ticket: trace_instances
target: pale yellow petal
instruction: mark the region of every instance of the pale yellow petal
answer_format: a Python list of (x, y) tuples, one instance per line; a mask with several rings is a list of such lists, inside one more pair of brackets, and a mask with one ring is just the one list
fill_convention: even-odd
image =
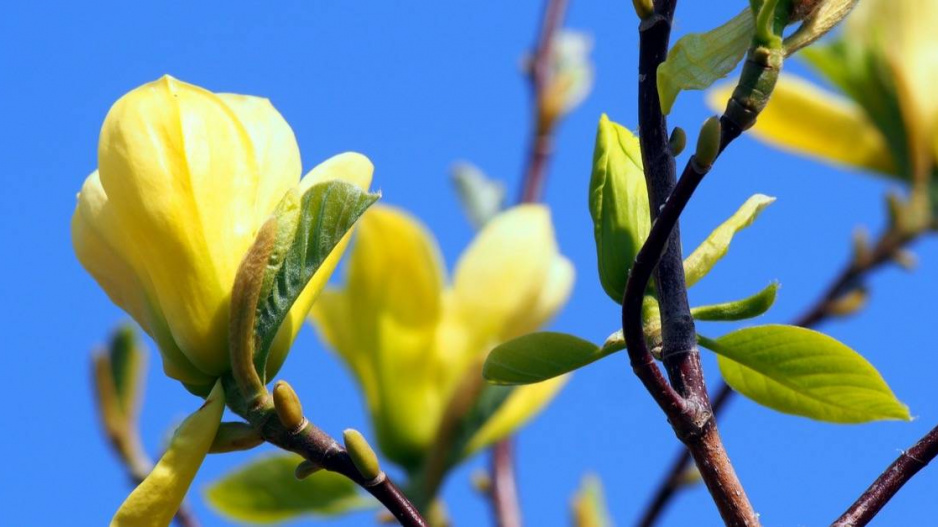
[(374, 168), (372, 163), (366, 156), (353, 152), (346, 152), (332, 157), (321, 163), (304, 176), (300, 184), (300, 193), (304, 192), (315, 184), (331, 180), (342, 180), (356, 185), (364, 189), (369, 189), (371, 182)]
[(508, 328), (515, 328), (519, 320), (524, 320), (539, 298), (550, 272), (557, 250), (549, 209), (541, 205), (523, 205), (512, 208), (493, 218), (478, 235), (461, 257), (454, 273), (454, 303), (464, 322), (483, 338), (499, 340)]
[(515, 320), (513, 326), (507, 327), (502, 336), (502, 340), (508, 340), (537, 330), (549, 322), (560, 310), (566, 303), (572, 291), (575, 279), (575, 270), (571, 261), (559, 255), (554, 258), (547, 278), (535, 305), (521, 317)]
[(249, 136), (232, 110), (212, 93), (167, 76), (129, 92), (112, 107), (103, 125), (99, 145), (99, 169), (102, 184), (113, 204), (118, 222), (108, 228), (125, 230), (140, 258), (134, 265), (147, 273), (155, 290), (149, 292), (165, 314), (174, 340), (199, 370), (218, 375), (227, 368), (227, 326), (230, 289), (238, 266), (258, 227), (254, 206), (258, 175)]
[(111, 527), (168, 527), (183, 500), (215, 437), (225, 407), (224, 394), (220, 380), (215, 386), (201, 408), (187, 418), (177, 429), (168, 448), (152, 471), (123, 503), (111, 522)]
[[(858, 106), (838, 96), (824, 91), (808, 82), (789, 75), (783, 75), (776, 86), (769, 103), (750, 132), (757, 138), (784, 150), (806, 155), (825, 161), (891, 174), (895, 171), (893, 160), (883, 137)], [(722, 108), (732, 92), (732, 86), (724, 85), (709, 92), (708, 101), (712, 108)]]
[(295, 186), (299, 180), (302, 172), (300, 152), (293, 130), (267, 98), (224, 93), (217, 96), (236, 114), (249, 135), (253, 148), (259, 175), (259, 181), (255, 195), (255, 205), (258, 216), (258, 222), (263, 222), (274, 209), (287, 191)]
[(149, 300), (147, 291), (153, 288), (144, 285), (149, 280), (146, 275), (138, 275), (129, 262), (135, 259), (134, 253), (120, 254), (115, 247), (127, 249), (130, 244), (121, 230), (112, 228), (115, 223), (113, 208), (109, 202), (96, 171), (86, 179), (79, 194), (77, 207), (72, 220), (72, 237), (74, 249), (80, 262), (104, 290), (114, 303), (130, 314), (157, 343), (162, 359), (164, 372), (170, 377), (189, 384), (202, 385), (211, 382), (213, 378), (199, 371), (179, 349), (168, 330), (164, 315), (156, 304)]
[(517, 387), (502, 405), (469, 441), (463, 455), (468, 456), (506, 437), (525, 424), (542, 410), (556, 395), (569, 379), (569, 374), (535, 384)]

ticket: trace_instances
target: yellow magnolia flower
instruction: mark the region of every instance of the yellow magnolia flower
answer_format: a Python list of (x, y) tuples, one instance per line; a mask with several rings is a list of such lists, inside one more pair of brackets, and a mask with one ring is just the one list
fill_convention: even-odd
[[(217, 377), (228, 370), (228, 327), (230, 296), (237, 268), (260, 227), (288, 190), (299, 185), (300, 192), (324, 180), (342, 179), (367, 189), (374, 169), (366, 157), (351, 152), (335, 156), (314, 169), (300, 181), (301, 161), (293, 131), (267, 99), (233, 94), (217, 94), (166, 76), (129, 92), (114, 104), (103, 123), (98, 150), (99, 168), (85, 180), (71, 224), (74, 248), (80, 262), (118, 306), (126, 310), (159, 345), (165, 374), (184, 383), (191, 391), (205, 395)], [(268, 378), (278, 371), (306, 313), (330, 276), (348, 241), (346, 237), (317, 271), (278, 332), (268, 363)]]
[[(828, 44), (805, 49), (802, 53), (822, 76), (845, 94), (847, 98), (828, 92), (790, 74), (782, 75), (769, 104), (752, 131), (755, 136), (781, 148), (841, 164), (867, 169), (918, 184), (926, 184), (938, 163), (938, 98), (934, 95), (938, 80), (938, 3), (933, 0), (863, 0), (847, 18), (840, 37)], [(710, 93), (710, 105), (721, 109), (733, 88), (725, 86)]]
[[(572, 289), (574, 271), (571, 263), (558, 252), (548, 209), (539, 205), (521, 205), (495, 216), (468, 247), (457, 264), (452, 283), (448, 284), (437, 244), (426, 228), (413, 217), (398, 209), (375, 206), (358, 223), (358, 237), (349, 259), (345, 288), (325, 290), (310, 315), (327, 343), (347, 362), (363, 388), (381, 450), (394, 461), (411, 470), (417, 468), (434, 445), (439, 430), (459, 386), (481, 378), (481, 363), (494, 345), (532, 331), (546, 323), (566, 301)], [(465, 456), (501, 438), (535, 415), (555, 394), (566, 380), (562, 378), (516, 389), (490, 419), (472, 436), (461, 456)]]

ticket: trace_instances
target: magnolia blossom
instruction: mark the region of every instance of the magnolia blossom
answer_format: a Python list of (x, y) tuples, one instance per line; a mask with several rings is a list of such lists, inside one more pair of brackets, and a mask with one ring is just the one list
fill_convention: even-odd
[[(339, 179), (367, 188), (374, 168), (364, 156), (352, 153), (341, 154), (316, 167), (300, 181), (301, 165), (299, 150), (292, 129), (266, 98), (229, 94), (216, 94), (165, 75), (128, 93), (114, 104), (103, 123), (98, 150), (99, 168), (84, 181), (72, 221), (72, 239), (78, 259), (116, 304), (129, 313), (158, 344), (166, 375), (183, 382), (191, 391), (205, 395), (228, 368), (228, 326), (231, 291), (238, 266), (262, 225), (289, 189), (299, 186), (301, 192), (318, 182)], [(276, 335), (268, 364), (268, 378), (277, 372), (307, 312), (330, 276), (348, 241), (346, 236), (312, 278)]]
[[(430, 449), (437, 445), (437, 434), (455, 395), (467, 385), (481, 381), (481, 363), (494, 345), (532, 331), (545, 324), (566, 302), (574, 281), (574, 268), (558, 251), (547, 207), (523, 204), (493, 217), (459, 259), (452, 281), (448, 282), (437, 244), (426, 228), (409, 214), (395, 208), (375, 206), (358, 223), (358, 237), (350, 255), (345, 287), (325, 290), (310, 313), (324, 340), (345, 360), (362, 386), (381, 450), (392, 460), (411, 470), (421, 466)], [(517, 388), (469, 441), (460, 456), (465, 456), (509, 434), (537, 413), (556, 393), (565, 381), (564, 377), (541, 383)]]

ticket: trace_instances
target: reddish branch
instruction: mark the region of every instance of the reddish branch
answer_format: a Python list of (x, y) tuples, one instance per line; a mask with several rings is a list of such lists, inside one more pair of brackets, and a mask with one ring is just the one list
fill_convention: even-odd
[(927, 434), (908, 450), (904, 452), (887, 468), (846, 512), (832, 524), (832, 527), (859, 527), (867, 525), (886, 504), (902, 487), (908, 481), (938, 455), (938, 426)]
[[(867, 276), (888, 262), (893, 261), (902, 250), (920, 236), (921, 232), (905, 233), (890, 228), (882, 235), (868, 254), (851, 260), (831, 282), (825, 291), (802, 316), (793, 321), (791, 325), (812, 328), (826, 321), (834, 314), (832, 310), (839, 300), (857, 287), (861, 287)], [(683, 488), (682, 479), (691, 466), (691, 457), (689, 452), (682, 448), (671, 464), (638, 523), (639, 527), (649, 527), (655, 524), (672, 499)], [(736, 393), (722, 381), (713, 399), (712, 410), (715, 415), (719, 415)]]
[[(709, 166), (701, 166), (694, 157), (688, 162), (680, 181), (676, 181), (675, 161), (669, 147), (667, 122), (661, 110), (656, 81), (656, 69), (666, 58), (676, 0), (655, 1), (655, 12), (643, 20), (640, 27), (639, 90), (639, 119), (640, 139), (651, 208), (654, 223), (648, 238), (639, 253), (630, 274), (623, 300), (622, 325), (633, 370), (665, 413), (677, 436), (689, 450), (725, 523), (734, 526), (754, 526), (760, 523), (730, 462), (717, 430), (700, 365), (694, 323), (690, 313), (684, 276), (678, 219), (697, 186), (709, 170)], [(665, 380), (646, 344), (642, 327), (641, 309), (645, 291), (654, 272), (662, 319), (662, 358), (670, 382)], [(741, 132), (724, 119), (721, 150)]]

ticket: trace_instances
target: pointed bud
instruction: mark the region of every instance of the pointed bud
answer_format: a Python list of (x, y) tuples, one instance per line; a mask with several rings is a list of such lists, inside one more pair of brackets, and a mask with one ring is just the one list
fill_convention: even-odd
[(910, 251), (901, 249), (893, 255), (893, 260), (904, 269), (908, 271), (913, 271), (917, 267), (918, 261), (916, 255)]
[(868, 298), (867, 290), (862, 286), (853, 289), (828, 304), (826, 311), (829, 315), (844, 317), (855, 313), (864, 307)]
[(354, 429), (346, 429), (343, 434), (343, 438), (345, 447), (355, 466), (361, 474), (367, 480), (374, 480), (380, 477), (382, 473), (380, 469), (378, 458), (374, 451), (362, 434)]
[(633, 6), (638, 17), (643, 20), (649, 17), (654, 13), (654, 9), (652, 0), (633, 0)]
[(672, 131), (669, 141), (669, 145), (672, 156), (678, 156), (682, 153), (686, 146), (686, 133), (681, 127), (675, 127)]
[(303, 460), (296, 468), (294, 474), (296, 479), (300, 480), (304, 479), (317, 472), (323, 468), (320, 464), (307, 460)]
[(870, 240), (869, 233), (866, 229), (861, 227), (856, 229), (853, 236), (853, 261), (855, 266), (860, 267), (864, 266), (871, 256), (872, 252), (870, 244)]
[(475, 491), (484, 495), (489, 495), (492, 491), (492, 479), (488, 472), (482, 469), (478, 469), (471, 474), (471, 484)]
[(279, 419), (285, 428), (291, 431), (296, 432), (303, 428), (307, 422), (303, 414), (302, 406), (298, 397), (292, 388), (287, 382), (280, 380), (274, 386), (273, 394), (274, 406)]
[(719, 118), (714, 116), (706, 120), (701, 129), (698, 138), (696, 152), (694, 158), (699, 167), (708, 170), (713, 163), (720, 152), (721, 132), (721, 124)]

